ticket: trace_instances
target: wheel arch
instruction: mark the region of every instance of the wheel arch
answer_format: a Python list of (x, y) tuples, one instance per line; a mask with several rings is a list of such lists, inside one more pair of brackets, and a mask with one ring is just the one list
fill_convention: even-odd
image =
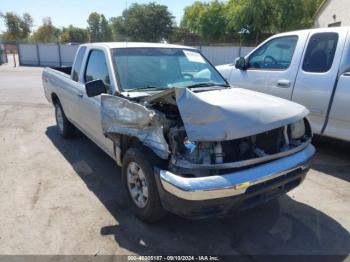
[(113, 133), (111, 134), (107, 134), (107, 137), (112, 140), (114, 149), (114, 155), (118, 165), (122, 167), (123, 159), (123, 158), (127, 150), (132, 147), (144, 146), (140, 140), (137, 137), (120, 134)]
[(60, 102), (60, 101), (56, 93), (52, 92), (51, 97), (50, 95), (52, 103), (55, 105), (55, 104)]

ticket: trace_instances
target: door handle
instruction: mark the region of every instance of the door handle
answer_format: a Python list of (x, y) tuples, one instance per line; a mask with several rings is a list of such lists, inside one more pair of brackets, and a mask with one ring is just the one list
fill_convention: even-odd
[(286, 79), (281, 79), (277, 81), (277, 87), (286, 88), (290, 87), (290, 81)]
[(83, 94), (81, 93), (79, 93), (78, 96), (79, 98), (83, 98)]

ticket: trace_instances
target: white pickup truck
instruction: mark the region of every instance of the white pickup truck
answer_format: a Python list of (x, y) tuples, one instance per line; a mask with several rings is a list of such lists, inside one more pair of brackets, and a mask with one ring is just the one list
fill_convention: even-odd
[(310, 112), (310, 122), (315, 133), (340, 139), (350, 141), (350, 27), (334, 27), (290, 32), (274, 35), (262, 43), (245, 57), (238, 58), (235, 64), (216, 66), (220, 73), (234, 86), (262, 92), (297, 102), (308, 108)]
[(301, 105), (279, 98), (243, 89), (231, 88), (225, 80), (198, 50), (183, 46), (143, 43), (97, 43), (80, 46), (72, 68), (44, 69), (42, 77), (46, 98), (54, 104), (59, 133), (65, 138), (72, 137), (75, 128), (79, 129), (98, 145), (122, 167), (122, 179), (127, 199), (138, 217), (147, 222), (153, 222), (163, 217), (167, 210), (184, 217), (195, 218), (224, 215), (233, 210), (238, 210), (270, 200), (298, 186), (304, 179), (315, 151), (311, 143), (312, 132), (307, 116), (309, 111)]

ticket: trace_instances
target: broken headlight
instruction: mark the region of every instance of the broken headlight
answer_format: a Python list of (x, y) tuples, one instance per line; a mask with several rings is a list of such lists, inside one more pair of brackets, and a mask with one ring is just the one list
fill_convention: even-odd
[(305, 123), (304, 119), (302, 119), (290, 125), (290, 129), (291, 139), (298, 139), (304, 136), (305, 134), (306, 129), (305, 127)]

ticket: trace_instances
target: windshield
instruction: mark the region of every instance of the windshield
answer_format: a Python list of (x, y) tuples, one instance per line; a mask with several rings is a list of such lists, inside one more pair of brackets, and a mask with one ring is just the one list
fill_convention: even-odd
[(174, 87), (179, 87), (212, 86), (218, 85), (223, 86), (228, 85), (221, 76), (203, 57), (200, 53), (195, 50), (190, 50), (175, 48), (118, 48), (112, 50), (112, 56), (114, 64), (115, 73), (119, 77), (120, 87), (123, 91), (136, 91), (142, 89), (164, 89)]

